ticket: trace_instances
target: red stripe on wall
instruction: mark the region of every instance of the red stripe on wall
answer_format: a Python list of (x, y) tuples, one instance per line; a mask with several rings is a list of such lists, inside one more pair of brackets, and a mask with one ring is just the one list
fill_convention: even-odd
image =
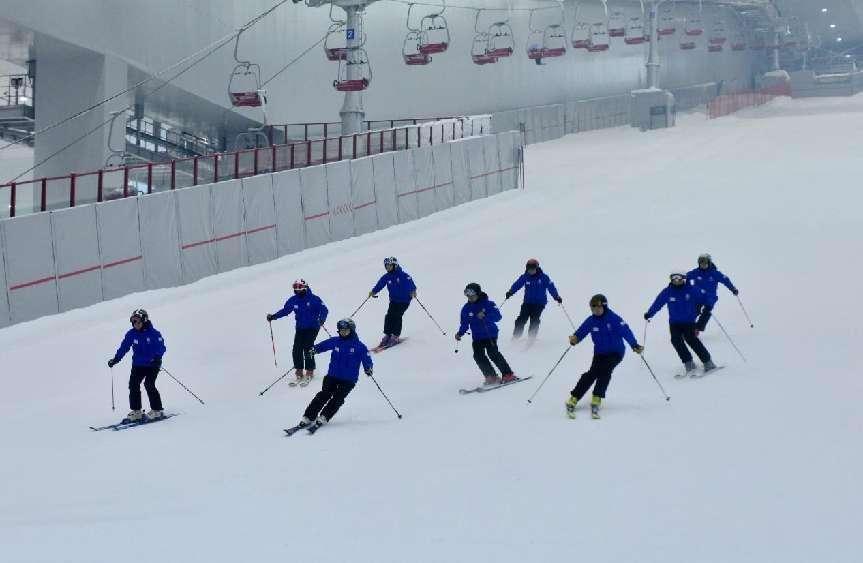
[(358, 206), (353, 207), (353, 210), (357, 210), (376, 204), (376, 201), (377, 200), (362, 204)]
[(24, 283), (9, 287), (9, 290), (12, 291), (29, 287), (49, 282), (55, 280), (54, 276), (50, 276), (29, 282)]
[(58, 276), (58, 279), (63, 279), (90, 272), (100, 269), (101, 266), (97, 265), (67, 273)]
[(328, 216), (330, 214), (328, 210), (327, 212), (321, 213), (316, 215), (305, 217), (304, 218), (306, 221), (320, 218)]

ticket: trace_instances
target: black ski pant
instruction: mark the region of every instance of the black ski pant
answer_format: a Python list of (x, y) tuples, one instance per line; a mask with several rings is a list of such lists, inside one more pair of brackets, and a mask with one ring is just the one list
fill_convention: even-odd
[(671, 338), (671, 342), (682, 362), (686, 363), (693, 360), (692, 355), (687, 347), (691, 348), (703, 363), (709, 361), (711, 357), (708, 351), (695, 333), (697, 327), (696, 323), (677, 323), (669, 325)]
[(161, 367), (149, 366), (133, 366), (131, 370), (129, 385), (129, 402), (131, 410), (141, 410), (142, 406), (142, 400), (140, 387), (142, 382), (147, 393), (151, 410), (163, 410), (160, 394), (154, 385)]
[(295, 370), (309, 369), (307, 370), (314, 370), (316, 366), (314, 357), (312, 350), (320, 328), (309, 328), (303, 329), (297, 328), (295, 334), (292, 353)]
[(696, 322), (696, 329), (700, 332), (704, 331), (712, 315), (712, 309), (716, 302), (714, 300), (713, 305), (709, 306), (703, 305), (700, 309), (700, 315)]
[(523, 303), (519, 314), (515, 321), (513, 336), (517, 338), (521, 337), (526, 323), (530, 320), (528, 331), (529, 337), (535, 337), (538, 331), (540, 323), (540, 316), (545, 307), (545, 304)]
[(313, 420), (320, 414), (329, 422), (339, 409), (344, 403), (345, 399), (355, 386), (355, 383), (338, 379), (328, 375), (324, 377), (321, 391), (317, 393), (304, 412), (304, 416)]
[(490, 338), (486, 339), (475, 340), (472, 342), (473, 354), (473, 358), (484, 376), (493, 377), (498, 375), (492, 366), (491, 361), (498, 369), (502, 375), (512, 374), (512, 370), (506, 360), (498, 349), (497, 342), (497, 338)]
[(400, 336), (402, 331), (402, 318), (411, 303), (407, 302), (402, 303), (398, 302), (390, 301), (384, 322), (384, 334), (389, 335)]
[(614, 369), (622, 360), (622, 355), (616, 354), (594, 354), (591, 365), (587, 372), (583, 373), (571, 393), (578, 401), (586, 394), (592, 385), (594, 385), (593, 396), (604, 398)]

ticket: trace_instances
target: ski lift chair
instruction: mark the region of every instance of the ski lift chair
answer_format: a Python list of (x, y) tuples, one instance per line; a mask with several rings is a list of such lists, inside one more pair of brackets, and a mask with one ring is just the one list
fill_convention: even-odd
[(514, 39), (512, 29), (507, 21), (492, 23), (489, 27), (487, 34), (488, 38), (487, 54), (497, 59), (509, 57), (514, 53)]
[(420, 23), (419, 50), (421, 54), (428, 55), (442, 53), (447, 50), (450, 43), (450, 34), (447, 22), (443, 15), (443, 11), (439, 13), (427, 15), (423, 17)]
[(564, 56), (566, 53), (566, 46), (567, 42), (564, 28), (558, 24), (553, 24), (546, 27), (543, 34), (542, 58), (555, 58)]
[(338, 24), (332, 24), (324, 42), (324, 49), (327, 60), (336, 62), (337, 61), (345, 60), (348, 53), (348, 48), (345, 46), (334, 46), (331, 42), (330, 38), (341, 30), (342, 25)]
[(624, 37), (626, 33), (626, 23), (625, 14), (620, 10), (616, 10), (609, 16), (608, 25), (608, 35), (611, 37)]
[(264, 105), (266, 100), (266, 92), (261, 86), (260, 66), (256, 64), (248, 62), (240, 62), (234, 68), (229, 79), (228, 91), (231, 104), (234, 107), (260, 107)]
[(410, 66), (423, 66), (429, 64), (432, 60), (431, 56), (421, 52), (421, 41), (420, 37), (421, 33), (418, 31), (409, 31), (406, 36), (403, 45), (403, 59), (406, 64)]
[(646, 37), (643, 23), (640, 17), (636, 16), (631, 18), (627, 26), (624, 42), (629, 45), (637, 45), (642, 44), (646, 41), (647, 37)]
[(609, 50), (609, 35), (605, 24), (601, 22), (597, 22), (593, 24), (591, 32), (591, 43), (588, 49), (589, 52), (603, 52)]
[(691, 18), (687, 18), (685, 25), (685, 35), (692, 37), (702, 35), (704, 31), (703, 24), (701, 18), (697, 16)]
[(473, 39), (471, 51), (471, 57), (474, 64), (480, 65), (495, 64), (498, 60), (498, 58), (489, 52), (489, 35), (485, 32), (476, 33)]
[(714, 25), (709, 38), (709, 43), (712, 45), (723, 45), (727, 42), (726, 31), (724, 26), (721, 22)]
[(589, 24), (585, 22), (579, 22), (574, 26), (571, 38), (571, 44), (574, 49), (589, 49), (591, 44), (591, 28)]
[[(365, 50), (360, 48), (350, 49), (347, 59), (339, 61), (339, 69), (337, 79), (333, 81), (333, 85), (336, 90), (342, 92), (352, 92), (363, 91), (369, 87), (372, 76), (371, 70)], [(358, 77), (349, 78), (349, 71), (352, 67), (360, 73)]]
[(659, 36), (668, 36), (673, 35), (676, 31), (676, 24), (673, 12), (671, 13), (665, 12), (660, 19), (658, 26), (657, 32)]

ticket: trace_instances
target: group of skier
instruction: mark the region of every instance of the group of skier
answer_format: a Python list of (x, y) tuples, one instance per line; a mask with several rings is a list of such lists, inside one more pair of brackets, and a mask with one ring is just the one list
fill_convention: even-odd
[[(379, 345), (371, 350), (360, 340), (352, 317), (337, 322), (337, 334), (315, 344), (318, 334), (328, 317), (329, 309), (302, 278), (293, 283), (293, 294), (277, 312), (265, 316), (270, 323), (293, 313), (295, 317), (295, 333), (292, 352), (296, 383), (307, 386), (316, 373), (315, 354), (331, 351), (330, 362), (320, 390), (309, 404), (296, 428), (315, 430), (332, 419), (358, 381), (360, 366), (369, 377), (373, 372), (372, 351), (378, 352), (402, 342), (402, 319), (412, 300), (417, 299), (417, 288), (411, 276), (403, 270), (395, 256), (384, 258), (385, 272), (372, 288), (363, 304), (387, 287), (390, 301), (384, 320), (383, 337)], [(736, 296), (738, 291), (727, 276), (717, 269), (708, 253), (698, 256), (698, 267), (687, 273), (672, 272), (668, 286), (660, 292), (644, 316), (647, 323), (663, 306), (668, 306), (671, 343), (684, 365), (685, 371), (681, 376), (698, 374), (689, 347), (699, 357), (705, 373), (717, 368), (699, 337), (707, 324), (718, 298), (718, 284), (722, 283)], [(591, 313), (568, 339), (573, 347), (590, 336), (594, 345), (594, 354), (589, 369), (581, 375), (565, 404), (567, 416), (574, 419), (576, 406), (592, 387), (591, 414), (596, 419), (614, 370), (624, 358), (626, 343), (639, 355), (644, 350), (625, 321), (609, 308), (606, 296), (597, 293), (588, 301)], [(130, 422), (156, 420), (165, 416), (155, 383), (166, 348), (162, 335), (154, 328), (146, 311), (138, 309), (129, 317), (132, 325), (114, 356), (108, 362), (109, 367), (116, 365), (131, 348), (133, 357), (129, 386), (130, 412), (124, 420)], [(520, 382), (498, 347), (500, 310), (477, 283), (471, 282), (463, 289), (466, 302), (461, 309), (460, 324), (454, 338), (459, 342), (469, 330), (472, 340), (473, 358), (484, 378), (483, 387), (494, 387)], [(513, 339), (521, 338), (527, 324), (529, 344), (537, 337), (542, 313), (550, 296), (562, 307), (563, 300), (551, 278), (541, 269), (538, 260), (531, 258), (525, 263), (525, 272), (518, 277), (506, 293), (505, 302), (524, 288), (524, 299), (513, 327)], [(152, 409), (145, 415), (142, 410), (140, 386), (143, 381)]]

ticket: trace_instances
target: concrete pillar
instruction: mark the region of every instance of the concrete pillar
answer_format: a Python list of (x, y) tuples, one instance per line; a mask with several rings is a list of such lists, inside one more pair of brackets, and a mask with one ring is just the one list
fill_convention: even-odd
[[(37, 41), (38, 70), (35, 103), (37, 130), (50, 126), (128, 87), (128, 69), (126, 63), (114, 57), (77, 49), (59, 48), (52, 39), (39, 37)], [(88, 172), (102, 168), (108, 155), (109, 122), (112, 111), (119, 111), (128, 107), (129, 95), (123, 95), (63, 125), (36, 136), (34, 150), (34, 159), (37, 164), (48, 158), (45, 163), (39, 164), (34, 172), (34, 178), (64, 176), (70, 173)], [(69, 196), (68, 182), (48, 182), (48, 208), (68, 206)], [(95, 176), (82, 178), (76, 184), (76, 200), (80, 203), (95, 200), (97, 180)], [(119, 118), (115, 133), (115, 142), (126, 137)], [(39, 193), (34, 193), (34, 203), (38, 204)]]

